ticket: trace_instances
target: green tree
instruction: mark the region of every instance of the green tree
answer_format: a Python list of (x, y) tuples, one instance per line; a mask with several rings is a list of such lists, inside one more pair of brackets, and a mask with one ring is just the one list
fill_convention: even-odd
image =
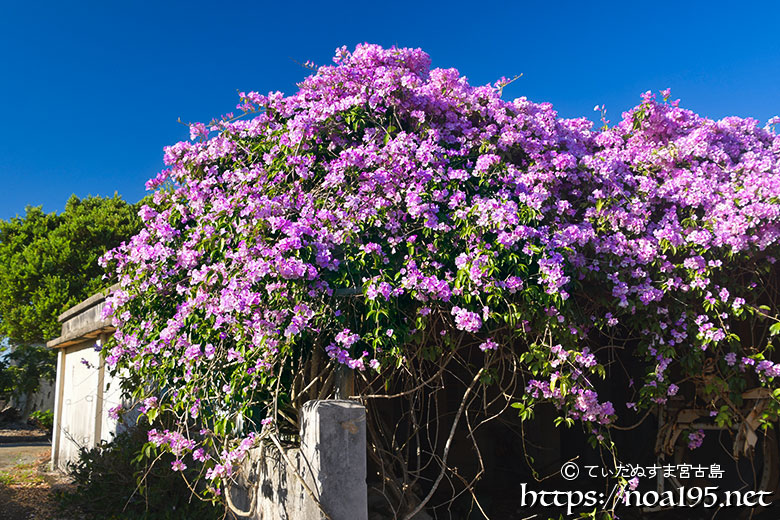
[(66, 309), (107, 286), (97, 261), (102, 254), (131, 237), (140, 227), (137, 205), (129, 204), (116, 194), (112, 197), (88, 197), (82, 200), (74, 195), (68, 200), (62, 213), (44, 213), (41, 207), (27, 207), (25, 216), (0, 221), (0, 336), (7, 338), (8, 359), (0, 369), (0, 381), (6, 381), (0, 388), (0, 394), (13, 390), (20, 393), (36, 390), (40, 377), (52, 379), (54, 372), (54, 354), (42, 344), (59, 335), (60, 327), (56, 317)]

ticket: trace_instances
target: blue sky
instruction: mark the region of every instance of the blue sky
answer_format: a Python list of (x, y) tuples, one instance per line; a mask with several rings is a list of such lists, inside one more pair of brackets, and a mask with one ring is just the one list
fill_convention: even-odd
[(43, 205), (45, 211), (61, 211), (69, 195), (111, 195), (116, 191), (132, 202), (144, 195), (144, 182), (162, 169), (162, 148), (189, 136), (183, 121), (205, 121), (235, 109), (238, 90), (293, 92), (307, 71), (295, 62), (329, 63), (336, 47), (364, 42), (424, 48), (431, 56), (434, 66), (458, 68), (475, 85), (522, 73), (523, 77), (505, 89), (504, 96), (552, 102), (562, 117), (596, 116), (592, 106), (605, 103), (611, 121), (638, 102), (640, 92), (671, 87), (674, 98), (682, 98), (681, 105), (708, 117), (749, 116), (764, 121), (780, 112), (780, 2), (693, 2), (673, 3), (573, 1), (449, 2), (221, 2), (175, 1), (27, 2), (5, 0), (0, 8), (0, 219), (22, 214), (26, 205)]

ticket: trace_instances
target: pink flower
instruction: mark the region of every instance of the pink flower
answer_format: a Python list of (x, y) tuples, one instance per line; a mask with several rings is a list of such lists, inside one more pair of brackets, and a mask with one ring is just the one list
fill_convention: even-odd
[(194, 451), (192, 455), (193, 459), (197, 461), (204, 462), (210, 459), (210, 455), (207, 454), (203, 448), (199, 448)]
[(190, 139), (194, 140), (199, 137), (208, 138), (208, 131), (203, 123), (194, 123), (190, 125)]

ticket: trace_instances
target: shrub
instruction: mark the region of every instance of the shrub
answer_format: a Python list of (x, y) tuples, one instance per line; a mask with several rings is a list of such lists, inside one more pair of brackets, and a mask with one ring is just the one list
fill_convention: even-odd
[(29, 416), (29, 420), (37, 427), (44, 430), (51, 432), (53, 427), (53, 414), (52, 410), (46, 410), (44, 411), (38, 410), (32, 412)]
[(88, 518), (98, 520), (158, 520), (218, 519), (223, 518), (224, 509), (194, 496), (185, 479), (194, 481), (198, 473), (194, 470), (187, 470), (181, 473), (174, 473), (169, 470), (172, 459), (170, 455), (161, 453), (147, 443), (148, 428), (139, 426), (116, 436), (111, 442), (104, 442), (93, 448), (80, 450), (78, 459), (68, 465), (68, 472), (76, 485), (75, 490), (58, 494), (61, 507), (69, 510), (76, 509)]

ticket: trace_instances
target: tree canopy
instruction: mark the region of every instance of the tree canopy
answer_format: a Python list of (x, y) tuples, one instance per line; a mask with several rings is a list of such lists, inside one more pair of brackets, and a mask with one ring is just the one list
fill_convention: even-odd
[(53, 357), (41, 344), (59, 335), (60, 325), (56, 319), (63, 311), (108, 285), (97, 262), (100, 256), (129, 238), (140, 228), (140, 222), (136, 207), (115, 194), (113, 197), (90, 197), (80, 199), (74, 195), (68, 200), (62, 213), (45, 213), (41, 207), (27, 207), (24, 216), (0, 221), (0, 336), (5, 337), (12, 351), (8, 357), (16, 363), (5, 370), (14, 370), (14, 386), (21, 391), (36, 387), (39, 376), (52, 377)]

